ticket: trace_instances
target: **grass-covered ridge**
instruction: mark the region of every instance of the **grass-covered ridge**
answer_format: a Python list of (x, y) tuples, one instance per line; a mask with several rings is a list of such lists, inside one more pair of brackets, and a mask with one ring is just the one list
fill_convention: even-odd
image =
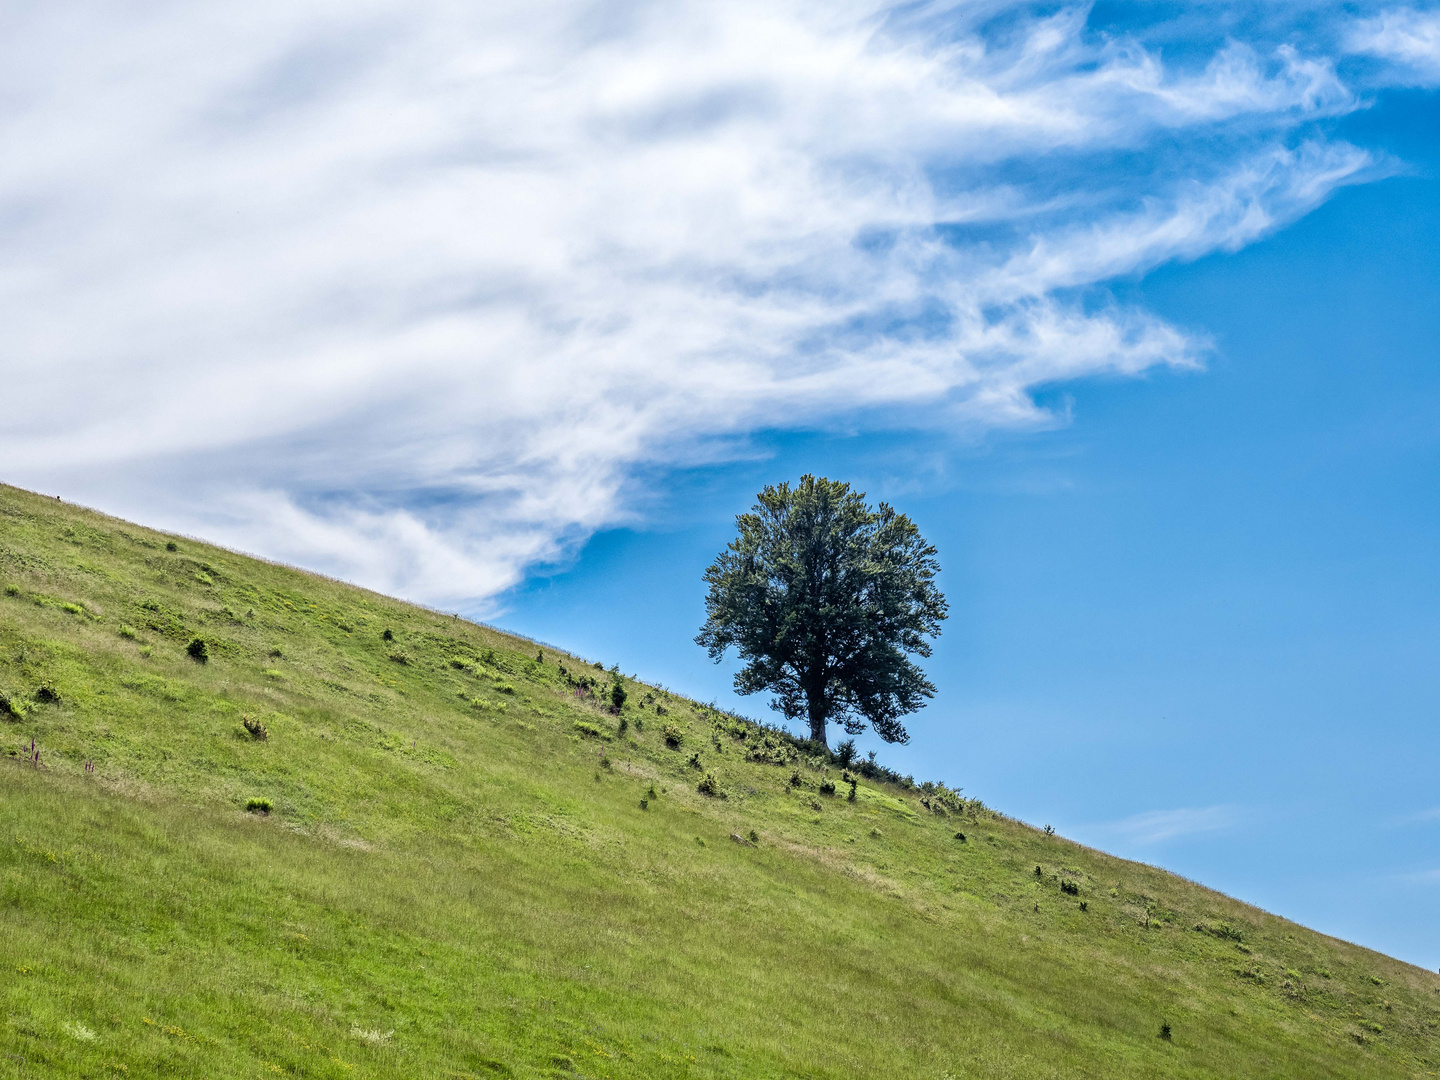
[(1155, 869), (1105, 856), (954, 799), (859, 776), (852, 802), (839, 768), (772, 734), (634, 681), (618, 715), (609, 708), (610, 674), (581, 659), (374, 594), (0, 486), (0, 1076), (623, 1077), (1379, 1077), (1435, 1074), (1440, 977), (1320, 935)]

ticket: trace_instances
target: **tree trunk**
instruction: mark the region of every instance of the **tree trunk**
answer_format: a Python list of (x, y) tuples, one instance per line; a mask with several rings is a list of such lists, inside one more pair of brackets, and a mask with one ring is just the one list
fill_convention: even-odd
[(824, 710), (823, 704), (811, 702), (809, 708), (810, 739), (828, 750), (827, 729), (827, 720)]

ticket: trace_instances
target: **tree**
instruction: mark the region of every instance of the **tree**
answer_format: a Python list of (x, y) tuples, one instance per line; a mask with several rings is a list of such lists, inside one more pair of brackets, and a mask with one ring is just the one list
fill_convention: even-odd
[(920, 708), (935, 689), (909, 656), (930, 656), (929, 638), (937, 637), (949, 606), (933, 581), (939, 569), (935, 549), (922, 538), (912, 521), (883, 502), (873, 509), (847, 484), (807, 475), (793, 488), (787, 483), (764, 488), (750, 512), (737, 516), (738, 536), (705, 572), (707, 618), (696, 640), (717, 663), (732, 646), (746, 664), (734, 680), (737, 693), (774, 692), (771, 705), (790, 720), (805, 719), (812, 739), (828, 747), (827, 724), (834, 720), (853, 736), (869, 724), (884, 741), (905, 743), (909, 737), (899, 718)]

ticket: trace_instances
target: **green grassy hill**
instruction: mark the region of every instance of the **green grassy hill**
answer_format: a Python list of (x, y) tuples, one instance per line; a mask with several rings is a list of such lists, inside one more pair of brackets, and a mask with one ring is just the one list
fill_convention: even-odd
[[(361, 590), (0, 486), (0, 1077), (855, 1077), (1365, 1077), (1435, 1075), (1440, 977), (1305, 929), (1171, 875), (1051, 837), (949, 793), (860, 777), (852, 802), (838, 766), (798, 744), (674, 694), (633, 682), (619, 715), (600, 705), (611, 676), (585, 660)], [(207, 644), (204, 664), (186, 651), (195, 638)]]

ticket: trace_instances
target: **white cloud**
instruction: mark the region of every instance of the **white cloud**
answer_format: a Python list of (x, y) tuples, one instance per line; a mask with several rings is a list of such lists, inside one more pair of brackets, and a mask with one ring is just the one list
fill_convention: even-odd
[(4, 477), (439, 604), (486, 599), (625, 513), (624, 489), (638, 467), (704, 455), (758, 427), (824, 423), (878, 408), (978, 427), (1044, 423), (1030, 391), (1069, 378), (1194, 363), (1203, 345), (1142, 311), (1072, 302), (1066, 291), (1254, 241), (1375, 168), (1364, 151), (1296, 133), (1297, 125), (1356, 106), (1327, 57), (1233, 41), (1196, 70), (1173, 72), (1138, 40), (1087, 32), (1083, 5), (1038, 19), (993, 3), (890, 8), (873, 2), (401, 3), (262, 0), (232, 9), (156, 0), (104, 5), (58, 0), (15, 14), (0, 59), (0, 377), (5, 403), (0, 452)]
[(1412, 8), (1393, 8), (1371, 18), (1357, 20), (1350, 31), (1348, 45), (1353, 52), (1369, 55), (1393, 62), (1409, 70), (1414, 80), (1423, 85), (1433, 85), (1440, 81), (1440, 11), (1423, 11)]
[(1149, 811), (1094, 829), (1108, 836), (1142, 846), (1152, 846), (1187, 837), (1209, 833), (1228, 831), (1238, 826), (1243, 816), (1239, 808), (1229, 805), (1217, 805), (1208, 807)]

